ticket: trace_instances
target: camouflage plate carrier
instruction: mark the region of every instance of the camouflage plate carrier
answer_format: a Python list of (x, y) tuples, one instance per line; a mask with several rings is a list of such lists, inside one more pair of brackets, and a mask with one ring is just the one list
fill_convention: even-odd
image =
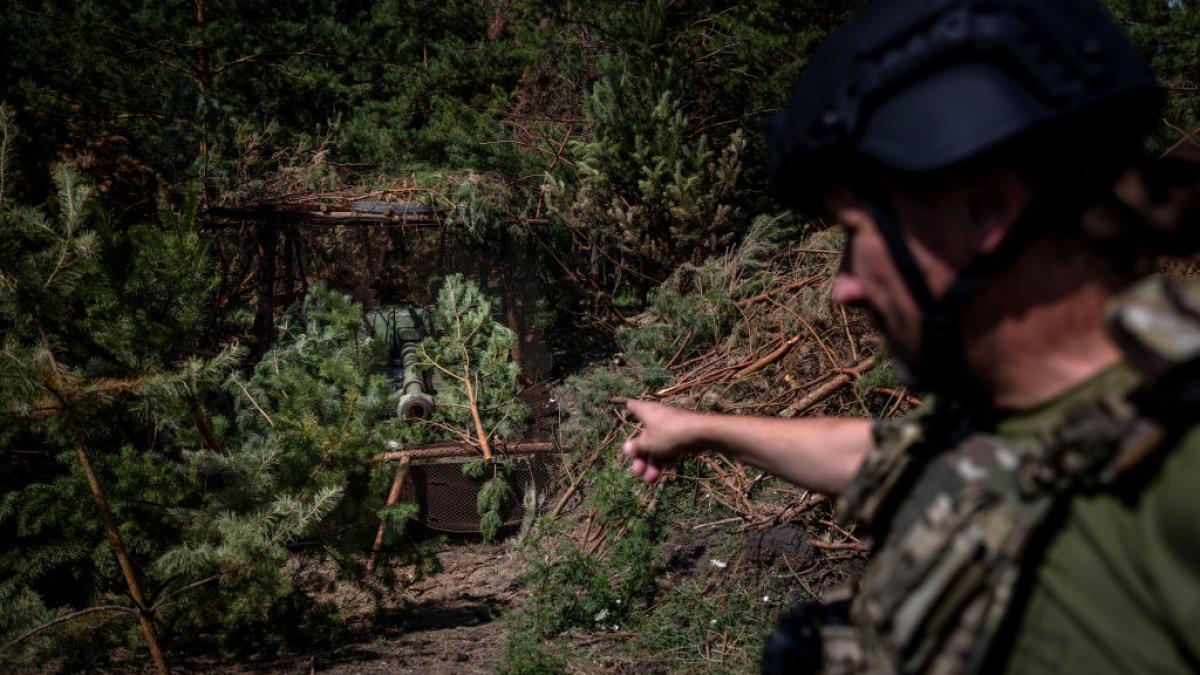
[(876, 446), (839, 504), (843, 519), (862, 524), (876, 537), (876, 546), (864, 578), (850, 606), (851, 625), (820, 626), (825, 673), (979, 673), (1008, 611), (1032, 543), (1047, 530), (1052, 511), (1079, 490), (1102, 490), (1117, 483), (1129, 469), (1171, 446), (1178, 433), (1196, 422), (1200, 404), (1200, 282), (1169, 282), (1154, 276), (1136, 285), (1116, 302), (1107, 316), (1107, 325), (1137, 373), (1128, 387), (1119, 387), (1073, 409), (1033, 447), (1014, 447), (994, 435), (974, 432), (947, 452), (935, 429), (936, 412), (915, 419), (887, 421), (875, 427)]

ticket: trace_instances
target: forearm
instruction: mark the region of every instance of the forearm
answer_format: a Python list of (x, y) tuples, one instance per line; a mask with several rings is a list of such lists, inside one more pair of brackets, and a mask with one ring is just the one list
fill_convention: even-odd
[(856, 418), (821, 417), (792, 419), (727, 415), (704, 415), (696, 417), (696, 433), (702, 445), (806, 488), (829, 494), (840, 493), (856, 474), (872, 444), (870, 419)]

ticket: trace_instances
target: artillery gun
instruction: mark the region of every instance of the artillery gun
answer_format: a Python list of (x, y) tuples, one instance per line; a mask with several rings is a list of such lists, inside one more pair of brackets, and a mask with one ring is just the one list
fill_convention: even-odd
[[(421, 509), (415, 519), (425, 527), (445, 532), (470, 533), (479, 532), (479, 516), (476, 508), (477, 494), (483, 481), (463, 475), (462, 465), (479, 458), (477, 447), (457, 443), (445, 443), (399, 447), (389, 442), (388, 451), (376, 458), (400, 464), (387, 498), (387, 506), (400, 501), (416, 501)], [(432, 336), (425, 309), (413, 302), (383, 306), (368, 313), (366, 319), (372, 335), (386, 345), (386, 359), (383, 371), (394, 388), (402, 392), (397, 409), (398, 416), (413, 423), (432, 418), (436, 408), (436, 397), (443, 384), (436, 374), (428, 375), (415, 367), (420, 361), (420, 341)], [(543, 491), (549, 483), (549, 467), (540, 456), (558, 451), (553, 443), (522, 440), (498, 445), (496, 451), (513, 463), (512, 482), (517, 495), (530, 490)], [(519, 524), (526, 509), (519, 498), (505, 508), (502, 516), (505, 527)], [(381, 523), (367, 567), (371, 570), (382, 544), (383, 528)]]
[(384, 340), (387, 347), (387, 359), (385, 368), (388, 378), (403, 392), (396, 413), (404, 419), (429, 419), (434, 409), (434, 401), (424, 377), (415, 367), (420, 361), (418, 344), (428, 335), (423, 310), (414, 304), (408, 304), (382, 307), (368, 314), (368, 321), (376, 338)]

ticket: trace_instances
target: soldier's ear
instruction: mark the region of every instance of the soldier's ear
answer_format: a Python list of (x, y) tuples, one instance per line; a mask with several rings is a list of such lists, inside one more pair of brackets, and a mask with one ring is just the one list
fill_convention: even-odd
[(977, 253), (986, 254), (994, 252), (1009, 234), (1020, 219), (1030, 200), (1030, 191), (1027, 184), (1015, 170), (1004, 168), (995, 168), (983, 172), (971, 178), (967, 188), (968, 212), (975, 230)]

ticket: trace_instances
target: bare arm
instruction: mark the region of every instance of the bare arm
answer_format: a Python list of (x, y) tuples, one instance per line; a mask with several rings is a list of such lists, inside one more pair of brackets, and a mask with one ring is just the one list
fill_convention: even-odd
[(866, 419), (829, 417), (792, 419), (694, 413), (650, 401), (629, 401), (626, 407), (644, 423), (641, 433), (625, 442), (624, 453), (633, 458), (631, 470), (649, 482), (657, 480), (663, 468), (683, 456), (705, 450), (714, 450), (804, 487), (830, 494), (840, 493), (856, 473), (872, 444), (870, 421)]

